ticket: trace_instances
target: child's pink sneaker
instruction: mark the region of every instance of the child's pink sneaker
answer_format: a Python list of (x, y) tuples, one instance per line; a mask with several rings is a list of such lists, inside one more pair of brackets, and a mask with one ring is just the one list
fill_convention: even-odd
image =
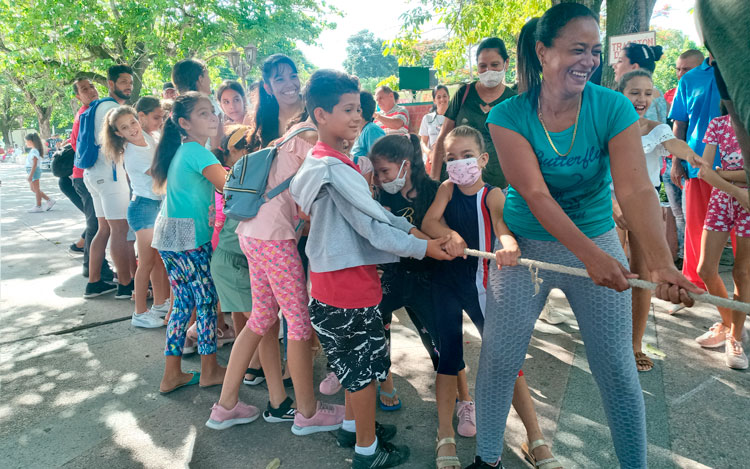
[(701, 347), (708, 348), (717, 348), (725, 344), (727, 335), (730, 331), (730, 328), (723, 325), (722, 322), (717, 322), (705, 333), (695, 339), (695, 340)]
[(320, 382), (319, 388), (320, 392), (325, 395), (332, 395), (337, 393), (342, 387), (337, 377), (334, 372), (329, 372), (324, 380)]
[(306, 418), (299, 412), (295, 413), (294, 422), (292, 429), (292, 433), (299, 436), (308, 435), (314, 433), (336, 430), (341, 427), (345, 414), (345, 407), (342, 405), (337, 405), (329, 404), (318, 401), (316, 413), (311, 418)]
[(260, 410), (256, 407), (238, 401), (234, 408), (229, 411), (217, 403), (213, 405), (209, 420), (204, 424), (208, 427), (217, 430), (223, 430), (235, 425), (249, 423), (257, 419), (260, 414)]
[(459, 401), (456, 406), (456, 412), (459, 422), (457, 428), (458, 434), (464, 437), (474, 437), (476, 434), (476, 411), (474, 401)]

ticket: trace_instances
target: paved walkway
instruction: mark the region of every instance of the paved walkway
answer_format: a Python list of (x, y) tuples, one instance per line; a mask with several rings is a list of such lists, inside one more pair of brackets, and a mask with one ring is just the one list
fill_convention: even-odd
[[(162, 397), (157, 388), (163, 367), (164, 330), (135, 329), (129, 323), (133, 303), (108, 297), (83, 301), (84, 279), (81, 275), (81, 258), (66, 251), (83, 229), (83, 216), (58, 192), (56, 179), (48, 172), (42, 177), (42, 189), (59, 201), (50, 213), (26, 214), (33, 200), (20, 165), (0, 163), (2, 253), (0, 275), (0, 468), (70, 467), (93, 468), (265, 468), (278, 457), (282, 468), (349, 468), (352, 452), (335, 446), (333, 433), (296, 438), (285, 424), (267, 424), (263, 420), (218, 433), (203, 426), (220, 388), (190, 388)], [(750, 449), (747, 444), (750, 424), (750, 373), (726, 369), (721, 351), (703, 351), (692, 341), (719, 317), (710, 307), (697, 307), (669, 317), (656, 301), (645, 340), (657, 365), (652, 372), (640, 374), (646, 400), (649, 437), (650, 468), (750, 468)], [(553, 297), (554, 305), (568, 315), (567, 323), (555, 327), (538, 322), (524, 367), (546, 437), (565, 468), (610, 468), (617, 467), (598, 392), (589, 371), (577, 325), (563, 297)], [(410, 445), (413, 454), (406, 468), (432, 468), (436, 417), (431, 365), (406, 315), (397, 313), (393, 333), (393, 368), (404, 408), (396, 413), (377, 412), (379, 421), (398, 424), (398, 442)], [(511, 411), (503, 460), (507, 469), (527, 468), (518, 449), (524, 435), (519, 419)], [(475, 329), (467, 323), (466, 355), (471, 383), (474, 379), (480, 342)], [(265, 387), (242, 387), (242, 400), (263, 407), (267, 399)], [(459, 455), (466, 466), (472, 460), (475, 441), (459, 437)], [(319, 357), (315, 363), (316, 384), (324, 375), (324, 361)], [(196, 356), (185, 358), (184, 369), (198, 369), (199, 361)], [(226, 363), (230, 349), (226, 346), (219, 351), (220, 360)], [(342, 393), (324, 400), (343, 403)]]

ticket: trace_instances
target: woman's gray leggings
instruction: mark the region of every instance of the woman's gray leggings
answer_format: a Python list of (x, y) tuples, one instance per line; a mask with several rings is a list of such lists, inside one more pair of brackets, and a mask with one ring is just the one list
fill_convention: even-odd
[[(536, 296), (528, 268), (519, 266), (514, 268), (491, 269), (487, 300), (485, 323), (476, 390), (477, 420), (477, 453), (483, 461), (492, 463), (500, 458), (506, 422), (512, 399), (515, 380), (523, 364), (534, 325), (543, 307), (551, 288), (559, 288), (564, 292), (577, 318), (591, 371), (599, 387), (621, 468), (646, 468), (646, 427), (644, 402), (632, 350), (631, 291), (619, 293), (607, 288), (597, 286), (589, 279), (546, 271), (539, 271), (539, 277), (543, 279), (540, 292)], [(557, 241), (537, 241), (518, 237), (522, 257), (579, 268), (584, 266), (567, 248)], [(614, 229), (592, 240), (602, 249), (623, 264), (628, 265)]]

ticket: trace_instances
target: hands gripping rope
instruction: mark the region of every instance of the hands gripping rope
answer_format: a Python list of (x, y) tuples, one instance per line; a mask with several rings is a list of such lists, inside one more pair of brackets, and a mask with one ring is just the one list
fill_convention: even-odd
[[(543, 279), (538, 278), (538, 270), (541, 269), (575, 276), (588, 278), (589, 276), (585, 269), (569, 267), (545, 262), (520, 258), (517, 261), (519, 265), (527, 266), (532, 274), (532, 280), (535, 285), (535, 290), (538, 294)], [(696, 294), (689, 292), (687, 294), (697, 302), (707, 303), (715, 306), (722, 307), (750, 314), (750, 303), (746, 303), (715, 296), (707, 293), (701, 294)], [(658, 284), (638, 279), (627, 279), (631, 287), (649, 290), (655, 290)], [(488, 259), (495, 260), (495, 254), (471, 249), (464, 249), (466, 255)]]

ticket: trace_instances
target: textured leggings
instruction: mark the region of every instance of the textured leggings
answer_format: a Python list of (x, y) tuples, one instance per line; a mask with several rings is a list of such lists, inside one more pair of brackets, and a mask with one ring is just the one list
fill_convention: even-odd
[(167, 325), (165, 355), (170, 356), (181, 356), (185, 342), (187, 326), (194, 307), (196, 310), (196, 319), (198, 339), (197, 352), (201, 355), (208, 355), (216, 353), (217, 302), (218, 296), (210, 272), (210, 263), (212, 252), (211, 242), (209, 242), (197, 248), (186, 251), (158, 251), (165, 265), (174, 297), (173, 309)]
[[(490, 284), (488, 289), (485, 324), (476, 387), (477, 421), (477, 453), (485, 463), (497, 461), (502, 453), (504, 432), (517, 374), (523, 364), (535, 322), (541, 311), (551, 288), (559, 288), (564, 292), (578, 321), (591, 371), (600, 391), (619, 462), (623, 469), (646, 468), (646, 427), (644, 402), (632, 351), (631, 291), (619, 293), (607, 288), (594, 285), (590, 279), (540, 270), (539, 275), (543, 280), (540, 293), (536, 295), (527, 267), (490, 269)], [(518, 237), (518, 243), (523, 257), (573, 267), (583, 267), (582, 263), (561, 243), (554, 241), (537, 241)], [(602, 249), (623, 264), (628, 265), (614, 229), (592, 240)]]

